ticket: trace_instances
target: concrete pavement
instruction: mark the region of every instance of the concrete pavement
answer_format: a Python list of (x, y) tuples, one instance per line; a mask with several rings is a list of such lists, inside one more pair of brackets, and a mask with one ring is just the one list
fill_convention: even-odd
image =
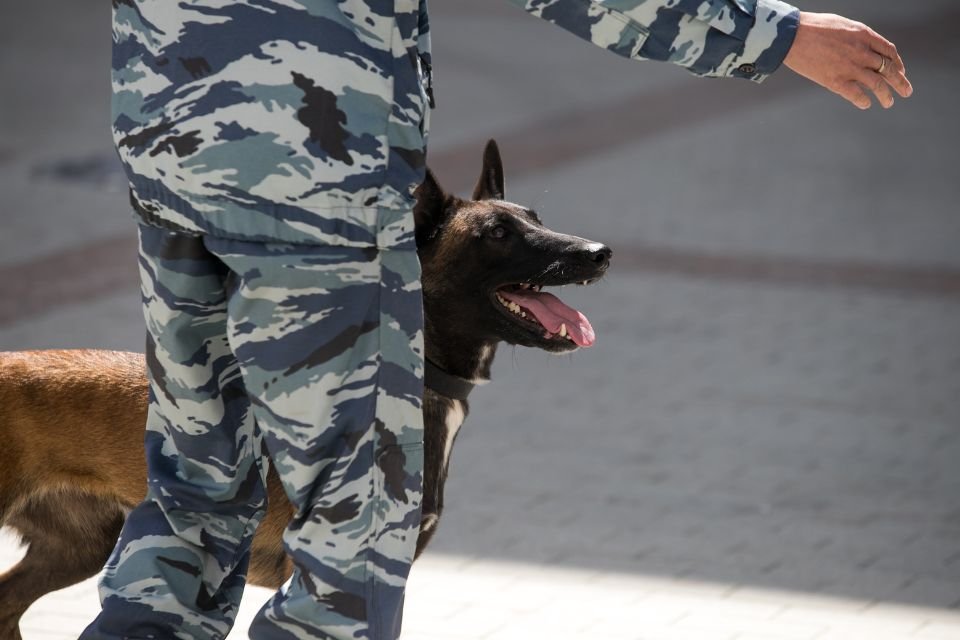
[[(537, 638), (750, 640), (786, 638), (960, 640), (960, 230), (956, 104), (960, 92), (950, 60), (959, 53), (952, 2), (803, 4), (841, 12), (875, 25), (900, 45), (917, 93), (891, 110), (861, 113), (814, 87), (781, 74), (764, 85), (691, 79), (678, 69), (617, 59), (505, 6), (448, 0), (433, 3), (438, 90), (430, 159), (441, 180), (463, 193), (472, 183), (484, 139), (496, 136), (504, 153), (509, 199), (534, 204), (549, 226), (611, 244), (614, 269), (602, 284), (560, 293), (590, 317), (598, 333), (597, 347), (560, 359), (524, 349), (501, 348), (491, 385), (479, 389), (453, 455), (447, 510), (434, 544), (411, 578), (405, 637), (411, 640)], [(5, 89), (0, 105), (0, 348), (97, 347), (141, 350), (142, 338), (126, 199), (110, 158), (106, 105), (109, 36), (106, 4), (22, 3), (0, 26), (0, 71)], [(26, 623), (26, 640), (67, 640), (97, 609), (91, 581), (38, 602)], [(242, 614), (248, 620), (264, 591), (250, 590)], [(0, 564), (17, 553), (8, 538), (0, 544)]]

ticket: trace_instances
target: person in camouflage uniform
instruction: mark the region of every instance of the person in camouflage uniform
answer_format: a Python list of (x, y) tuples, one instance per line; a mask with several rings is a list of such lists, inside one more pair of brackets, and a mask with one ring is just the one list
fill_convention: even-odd
[[(146, 440), (149, 497), (131, 513), (102, 583), (104, 611), (90, 637), (179, 638), (224, 638), (230, 630), (242, 592), (251, 538), (265, 507), (265, 447), (297, 512), (283, 540), (297, 572), (287, 587), (266, 606), (251, 630), (253, 637), (389, 637), (399, 625), (403, 588), (418, 531), (422, 454), (419, 371), (422, 349), (418, 263), (413, 251), (381, 251), (374, 247), (243, 241), (210, 235), (195, 236), (146, 225), (140, 228), (140, 273), (148, 333), (147, 365), (151, 388)], [(323, 635), (311, 630), (322, 621)]]
[[(265, 506), (264, 479), (269, 457), (297, 511), (283, 539), (296, 573), (260, 611), (249, 633), (258, 640), (398, 638), (405, 583), (417, 539), (421, 495), (423, 334), (413, 218), (414, 191), (423, 179), (432, 90), (427, 0), (113, 0), (113, 134), (130, 182), (132, 204), (138, 219), (150, 397), (147, 431), (148, 497), (130, 515), (101, 579), (102, 612), (81, 636), (85, 640), (135, 638), (223, 640), (233, 623), (242, 592), (252, 535)], [(700, 75), (735, 76), (760, 81), (778, 68), (793, 45), (802, 18), (795, 8), (774, 0), (511, 0), (529, 12), (623, 56), (675, 62)], [(892, 67), (902, 76), (902, 63), (887, 51)]]

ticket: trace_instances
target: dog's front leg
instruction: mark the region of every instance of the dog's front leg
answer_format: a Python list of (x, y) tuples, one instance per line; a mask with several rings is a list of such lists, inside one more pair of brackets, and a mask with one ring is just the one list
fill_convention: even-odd
[(448, 472), (450, 455), (457, 433), (465, 418), (467, 410), (466, 402), (461, 400), (453, 400), (439, 394), (431, 389), (426, 389), (424, 393), (423, 415), (424, 419), (424, 455), (423, 498), (421, 522), (415, 557), (419, 557), (434, 535), (443, 509), (443, 501), (444, 487)]

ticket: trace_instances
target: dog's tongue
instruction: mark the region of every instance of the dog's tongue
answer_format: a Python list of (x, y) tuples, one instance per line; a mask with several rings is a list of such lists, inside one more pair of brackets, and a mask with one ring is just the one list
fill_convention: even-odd
[(582, 347), (590, 347), (595, 341), (595, 333), (588, 319), (581, 312), (566, 305), (562, 301), (552, 294), (530, 290), (519, 289), (511, 291), (500, 291), (500, 295), (510, 301), (514, 302), (533, 314), (539, 323), (552, 334), (559, 334), (562, 324), (566, 325), (567, 335), (578, 345)]

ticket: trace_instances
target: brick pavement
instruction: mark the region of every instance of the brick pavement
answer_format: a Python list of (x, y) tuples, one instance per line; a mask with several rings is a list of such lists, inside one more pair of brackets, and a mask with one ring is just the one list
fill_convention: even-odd
[[(434, 545), (412, 580), (406, 639), (486, 639), (571, 637), (604, 639), (867, 638), (960, 638), (960, 512), (955, 498), (960, 481), (960, 437), (956, 430), (960, 350), (950, 339), (960, 312), (960, 300), (867, 291), (764, 286), (621, 274), (597, 289), (570, 290), (566, 297), (591, 313), (600, 339), (596, 348), (563, 359), (523, 350), (501, 352), (491, 384), (477, 391), (472, 413), (454, 452), (447, 511)], [(97, 606), (91, 583), (51, 597), (31, 614), (27, 640), (67, 638)], [(111, 299), (82, 309), (92, 317), (105, 315), (119, 301)], [(243, 616), (249, 620), (257, 605), (249, 596)], [(0, 344), (16, 330), (0, 330)]]
[[(454, 452), (447, 511), (433, 546), (410, 580), (406, 640), (672, 639), (960, 640), (960, 299), (953, 284), (960, 264), (958, 218), (956, 84), (949, 58), (959, 46), (935, 26), (956, 11), (948, 0), (931, 0), (921, 6), (855, 0), (842, 10), (862, 19), (904, 26), (902, 48), (918, 93), (891, 112), (861, 113), (780, 77), (764, 88), (740, 87), (718, 102), (718, 118), (699, 108), (696, 121), (669, 117), (670, 95), (712, 97), (711, 84), (656, 65), (630, 66), (505, 8), (481, 10), (473, 0), (447, 0), (435, 7), (438, 91), (432, 156), (455, 188), (468, 188), (470, 149), (492, 135), (533, 130), (537, 136), (503, 138), (509, 197), (536, 205), (551, 226), (613, 244), (615, 269), (602, 285), (562, 293), (592, 318), (599, 338), (596, 348), (559, 359), (523, 349), (500, 351), (491, 384), (476, 392), (474, 407)], [(96, 160), (110, 155), (104, 121), (107, 38), (90, 45), (90, 32), (104, 35), (106, 6), (57, 5), (65, 17), (39, 39), (29, 26), (54, 6), (50, 0), (18, 5), (20, 20), (0, 22), (0, 74), (16, 90), (2, 101), (0, 124), (0, 271), (18, 281), (0, 302), (0, 349), (85, 346), (141, 350), (142, 332), (133, 278), (117, 272), (131, 235), (125, 198)], [(89, 582), (48, 597), (28, 613), (26, 640), (72, 639), (97, 608), (93, 584)], [(630, 125), (630, 105), (635, 105), (640, 126), (615, 147), (588, 145), (571, 125), (534, 150), (544, 128), (602, 112), (621, 128)], [(66, 256), (81, 256), (71, 272), (82, 293), (56, 295), (68, 278), (35, 279)], [(55, 179), (50, 167), (84, 165), (91, 158), (87, 183)], [(61, 83), (30, 83), (38, 68), (63, 75)], [(241, 615), (248, 620), (265, 592), (251, 589)], [(17, 553), (8, 538), (0, 538), (0, 564), (10, 563)]]
[[(960, 612), (921, 606), (909, 606), (789, 592), (737, 587), (733, 585), (597, 570), (582, 570), (484, 559), (430, 554), (415, 567), (409, 587), (403, 640), (528, 640), (542, 638), (578, 638), (586, 640), (862, 640), (956, 640), (960, 635)], [(97, 604), (93, 579), (39, 601), (26, 617), (23, 626), (26, 640), (73, 640), (83, 628)], [(245, 638), (243, 631), (269, 592), (260, 588), (248, 588), (231, 640)], [(12, 558), (10, 541), (0, 541), (0, 561)]]

